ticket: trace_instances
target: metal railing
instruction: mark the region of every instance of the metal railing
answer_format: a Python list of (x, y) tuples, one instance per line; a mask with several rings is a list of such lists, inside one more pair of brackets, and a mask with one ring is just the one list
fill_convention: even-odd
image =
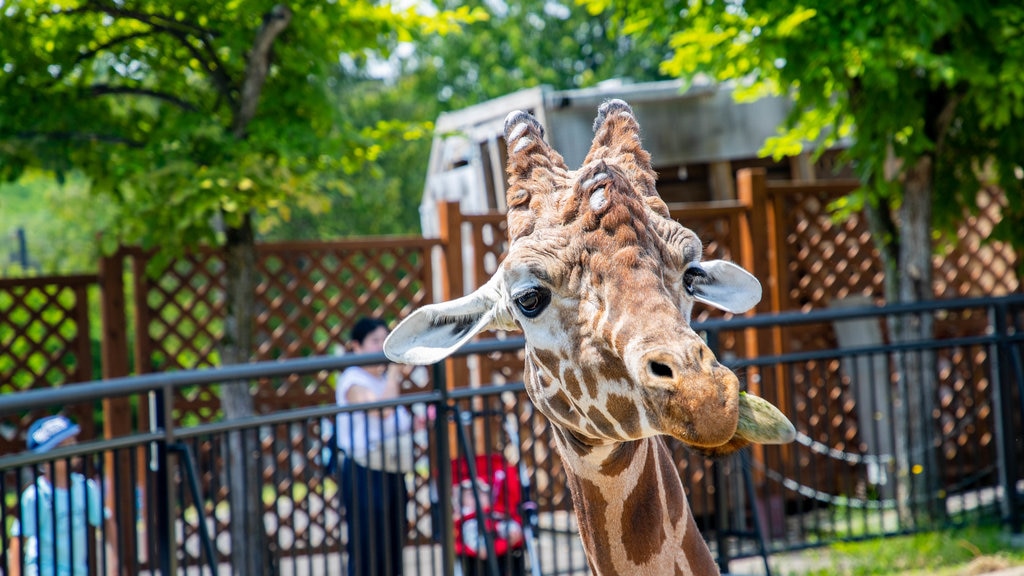
[[(528, 401), (521, 383), (450, 391), (442, 387), (403, 395), (399, 399), (354, 407), (318, 406), (193, 426), (175, 426), (174, 390), (204, 389), (239, 380), (262, 386), (384, 361), (381, 355), (349, 355), (258, 363), (205, 370), (153, 374), (5, 395), (0, 401), (0, 416), (94, 406), (105, 397), (128, 397), (132, 406), (148, 403), (153, 417), (126, 436), (87, 442), (41, 454), (21, 453), (0, 457), (0, 565), (10, 574), (12, 526), (22, 516), (18, 496), (43, 473), (54, 474), (59, 460), (95, 480), (114, 525), (97, 526), (88, 551), (93, 574), (111, 573), (115, 566), (128, 573), (195, 574), (232, 573), (231, 511), (227, 496), (234, 470), (226, 465), (231, 435), (241, 435), (243, 449), (259, 461), (260, 485), (252, 491), (252, 505), (261, 510), (266, 534), (255, 535), (267, 574), (334, 574), (353, 560), (346, 549), (355, 528), (342, 500), (346, 471), (328, 470), (329, 434), (324, 425), (343, 413), (378, 412), (405, 405), (411, 413), (432, 415), (423, 444), (410, 446), (404, 477), (406, 495), (403, 561), (406, 574), (450, 574), (467, 558), (456, 556), (461, 504), (480, 509), (480, 492), (465, 502), (455, 502), (468, 466), (483, 466), (489, 474), (517, 480), (502, 487), (530, 533), (531, 555), (543, 574), (587, 574), (564, 475), (550, 440), (547, 422)], [(1022, 426), (1024, 375), (1024, 296), (741, 318), (696, 325), (713, 347), (729, 331), (796, 330), (810, 324), (832, 324), (839, 334), (864, 328), (848, 322), (875, 322), (884, 336), (890, 318), (929, 317), (937, 321), (937, 337), (922, 340), (849, 345), (849, 338), (836, 336), (841, 345), (723, 361), (745, 376), (749, 387), (781, 408), (796, 424), (799, 442), (785, 447), (754, 447), (744, 457), (712, 463), (671, 442), (700, 527), (724, 569), (737, 558), (975, 522), (1002, 522), (1015, 532), (1021, 531)], [(529, 573), (530, 565), (516, 554), (490, 555), (493, 560), (469, 562), (477, 568)], [(470, 343), (460, 355), (519, 350), (522, 339)], [(946, 321), (977, 323), (977, 332), (946, 337), (940, 325)], [(924, 366), (916, 380), (895, 368), (910, 365)], [(444, 382), (444, 364), (434, 366), (433, 382)]]

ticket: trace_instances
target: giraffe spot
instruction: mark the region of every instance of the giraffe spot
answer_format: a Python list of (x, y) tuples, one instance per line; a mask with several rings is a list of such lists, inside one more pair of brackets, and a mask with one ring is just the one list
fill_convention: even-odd
[(647, 563), (661, 551), (667, 538), (659, 489), (659, 459), (655, 453), (655, 443), (646, 443), (651, 447), (640, 474), (640, 478), (623, 503), (623, 516), (622, 543), (628, 559), (637, 564)]
[[(673, 523), (681, 521), (687, 510), (685, 495), (678, 483), (667, 482), (665, 488), (665, 508), (666, 512)], [(656, 449), (658, 453), (657, 458), (661, 478), (671, 478), (680, 474), (675, 465), (673, 457), (665, 442), (659, 438)]]
[[(547, 398), (547, 404), (554, 414), (564, 417), (568, 416), (574, 412), (574, 409), (571, 403), (562, 391), (559, 390)], [(575, 421), (575, 416), (573, 418)]]
[[(572, 491), (574, 495), (573, 500), (577, 510), (581, 536), (590, 543), (593, 553), (592, 566), (613, 566), (611, 538), (607, 521), (607, 513), (608, 503), (599, 486), (584, 478), (573, 476), (569, 480), (576, 479), (578, 489)], [(578, 491), (579, 498), (575, 496)]]
[(635, 438), (639, 437), (641, 431), (639, 410), (635, 402), (626, 396), (611, 394), (608, 396), (607, 407), (608, 411), (612, 418), (618, 423), (619, 427), (628, 438)]
[(550, 371), (555, 372), (560, 363), (559, 357), (555, 351), (544, 349), (531, 348), (531, 352), (534, 356), (538, 364), (545, 367)]
[(600, 409), (595, 406), (589, 409), (586, 414), (587, 418), (601, 436), (613, 438), (618, 436), (617, 430), (614, 423), (603, 414)]
[(602, 474), (609, 477), (618, 477), (631, 463), (637, 449), (638, 443), (634, 442), (624, 442), (616, 445), (606, 459), (602, 462), (601, 469)]
[(563, 384), (570, 395), (577, 398), (582, 397), (583, 393), (579, 380), (574, 372), (570, 370), (564, 373), (562, 377)]

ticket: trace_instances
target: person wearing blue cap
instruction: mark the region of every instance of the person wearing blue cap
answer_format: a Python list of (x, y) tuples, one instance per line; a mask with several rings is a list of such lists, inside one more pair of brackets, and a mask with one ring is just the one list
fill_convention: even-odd
[[(20, 520), (13, 525), (9, 559), (9, 576), (86, 576), (89, 572), (90, 540), (88, 526), (99, 527), (107, 514), (102, 509), (100, 491), (96, 482), (70, 470), (68, 459), (60, 458), (51, 463), (41, 466), (34, 483), (22, 492), (20, 502)], [(28, 429), (27, 450), (34, 453), (44, 453), (60, 446), (68, 446), (76, 443), (81, 428), (62, 415), (43, 417), (35, 422)], [(116, 559), (108, 556), (108, 571), (116, 574)]]

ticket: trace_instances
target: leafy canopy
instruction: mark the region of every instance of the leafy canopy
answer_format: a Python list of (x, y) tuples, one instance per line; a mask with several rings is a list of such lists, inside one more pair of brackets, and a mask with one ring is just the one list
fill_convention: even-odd
[(526, 88), (543, 84), (559, 89), (584, 88), (615, 77), (639, 82), (666, 78), (657, 68), (670, 52), (666, 41), (641, 36), (625, 37), (611, 35), (615, 14), (608, 10), (593, 15), (571, 0), (522, 0), (515, 2), (494, 2), (486, 0), (436, 0), (438, 10), (468, 9), (473, 13), (484, 12), (489, 16), (467, 25), (465, 34), (427, 37), (417, 47), (417, 73), (427, 90), (448, 110), (462, 108)]
[(1024, 74), (1024, 3), (992, 0), (923, 0), (905, 3), (876, 0), (700, 0), (659, 2), (583, 0), (591, 11), (614, 10), (623, 19), (619, 32), (630, 35), (667, 36), (674, 52), (663, 64), (663, 72), (688, 79), (701, 72), (723, 82), (734, 82), (741, 98), (790, 93), (797, 103), (786, 130), (766, 144), (765, 152), (778, 156), (799, 152), (804, 142), (813, 142), (820, 150), (842, 137), (854, 136), (848, 154), (866, 186), (854, 203), (898, 204), (901, 198), (901, 169), (886, 171), (886, 158), (895, 158), (904, 169), (924, 154), (934, 158), (934, 203), (936, 223), (949, 228), (968, 210), (977, 210), (973, 199), (981, 184), (996, 183), (1006, 191), (1007, 206), (993, 236), (1024, 248)]
[(345, 188), (345, 178), (374, 160), (375, 150), (337, 107), (339, 58), (343, 54), (385, 53), (400, 42), (453, 31), (483, 15), (468, 8), (422, 14), (413, 9), (399, 10), (367, 0), (292, 0), (287, 6), (290, 22), (272, 44), (268, 74), (251, 121), (241, 115), (248, 58), (259, 30), (275, 4), (264, 0), (186, 1), (179, 2), (96, 0), (62, 1), (0, 0), (0, 175), (9, 180), (34, 167), (65, 174), (78, 169), (90, 178), (97, 203), (112, 201), (119, 209), (116, 229), (104, 236), (106, 242), (141, 242), (147, 247), (174, 248), (220, 239), (210, 223), (221, 218), (227, 227), (238, 227), (252, 210), (269, 222), (289, 218), (288, 206), (323, 208), (329, 195)]

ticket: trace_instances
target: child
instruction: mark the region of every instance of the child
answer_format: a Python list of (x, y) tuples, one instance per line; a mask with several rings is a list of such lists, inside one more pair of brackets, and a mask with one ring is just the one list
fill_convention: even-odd
[[(61, 458), (42, 466), (34, 482), (22, 492), (20, 502), (20, 520), (13, 525), (9, 556), (10, 576), (64, 574), (75, 576), (86, 576), (89, 572), (88, 560), (91, 549), (88, 526), (99, 527), (103, 519), (100, 491), (96, 483), (77, 472), (70, 472), (68, 459)], [(27, 447), (30, 452), (43, 453), (58, 447), (76, 444), (80, 428), (65, 417), (58, 415), (39, 419), (29, 427)], [(108, 569), (116, 574), (115, 559), (110, 557)]]
[[(489, 531), (494, 539), (494, 546), (499, 568), (503, 574), (523, 574), (523, 560), (522, 556), (523, 536), (522, 525), (514, 518), (495, 509), (492, 500), (490, 486), (478, 479), (475, 483), (466, 477), (453, 487), (453, 501), (456, 538), (455, 551), (460, 560), (461, 573), (465, 576), (477, 574), (487, 560), (487, 550), (484, 530)], [(485, 518), (482, 527), (477, 514), (477, 497)]]

